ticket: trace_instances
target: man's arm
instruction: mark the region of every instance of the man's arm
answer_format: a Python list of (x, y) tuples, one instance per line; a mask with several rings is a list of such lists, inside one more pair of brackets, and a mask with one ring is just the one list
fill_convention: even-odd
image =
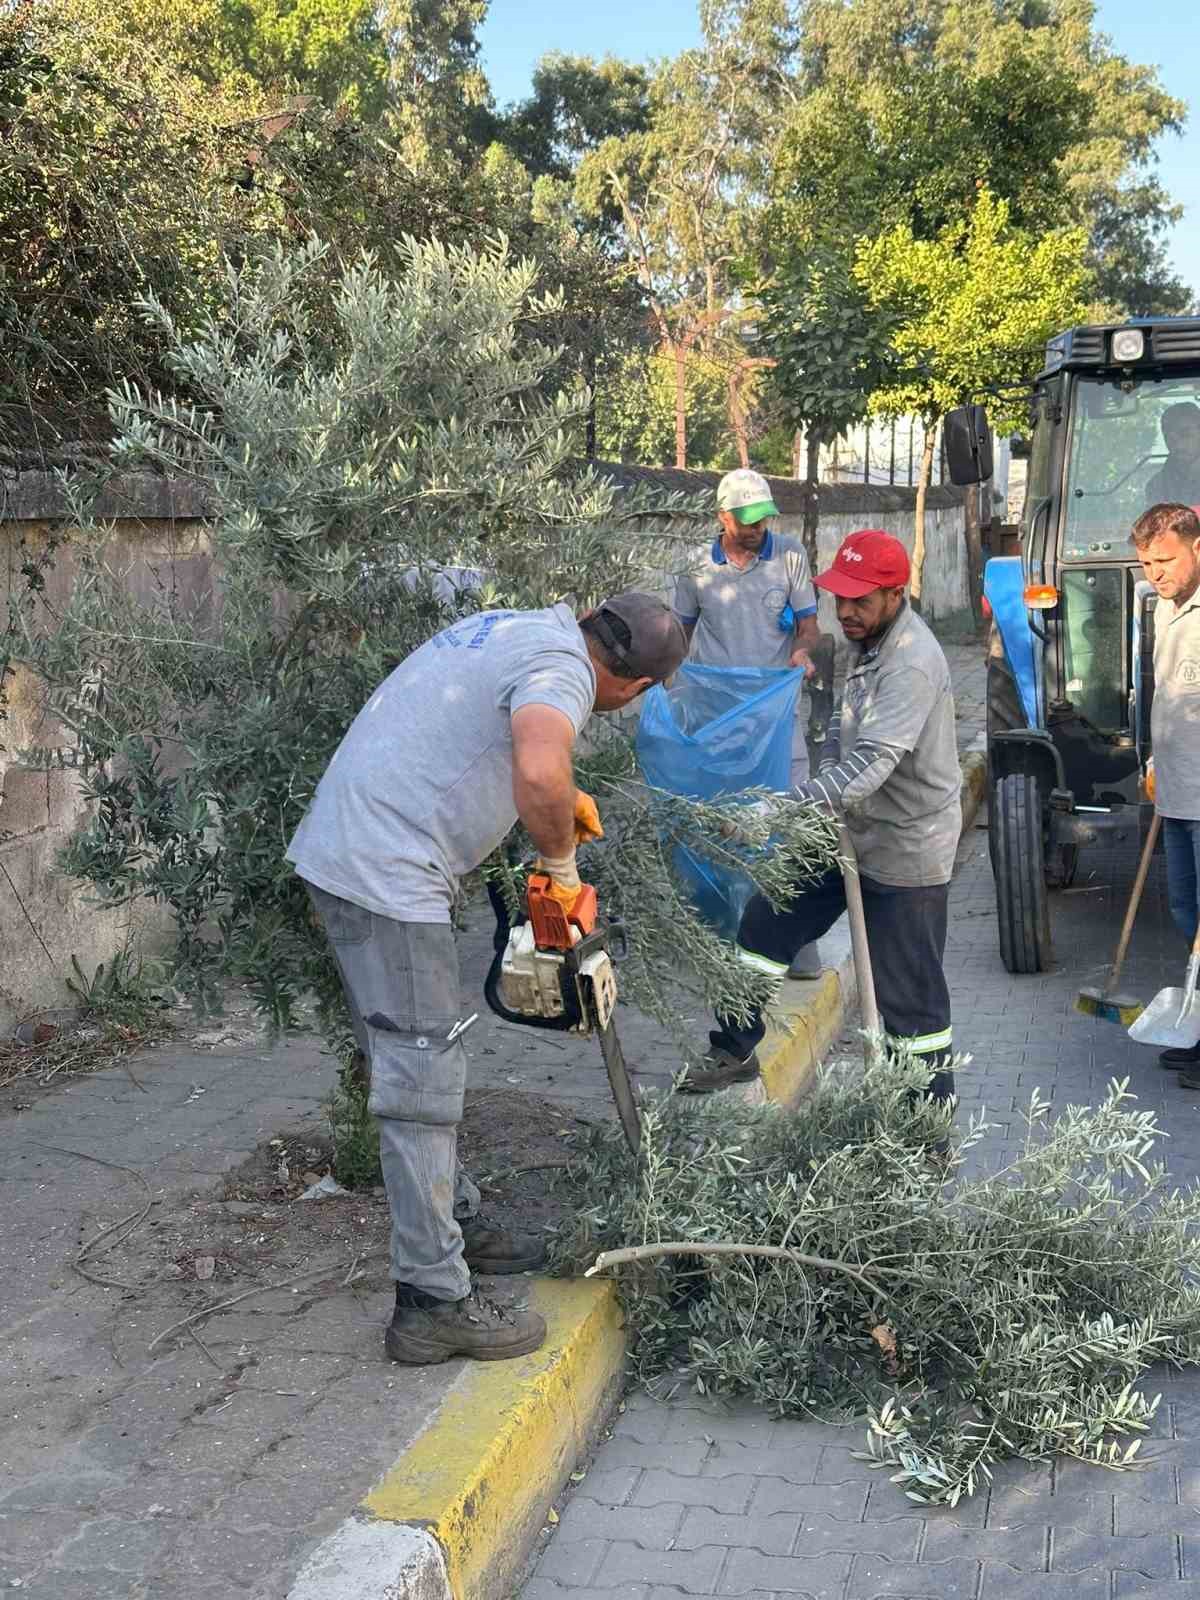
[(807, 677), (814, 677), (817, 669), (811, 659), (811, 652), (820, 640), (820, 631), (818, 618), (815, 612), (810, 615), (798, 616), (794, 624), (793, 649), (788, 663), (793, 667), (804, 667)]
[(819, 641), (820, 633), (816, 597), (806, 553), (798, 548), (788, 552), (789, 602), (794, 614), (793, 646), (789, 661), (790, 667), (804, 667), (806, 678), (813, 678), (817, 672), (809, 654)]
[(689, 646), (700, 616), (701, 606), (697, 586), (691, 574), (684, 573), (676, 575), (671, 600), (672, 609), (683, 627), (688, 640)]
[(849, 804), (860, 803), (883, 786), (905, 754), (914, 748), (940, 692), (924, 672), (914, 667), (898, 667), (879, 681), (872, 706), (857, 727), (854, 748), (831, 766), (823, 763), (816, 776), (797, 788), (796, 797), (825, 803), (838, 812)]
[(574, 856), (574, 817), (576, 793), (572, 759), (575, 731), (571, 720), (564, 712), (550, 706), (535, 703), (522, 706), (512, 715), (513, 761), (513, 797), (519, 817), (542, 857), (549, 861), (560, 861)]

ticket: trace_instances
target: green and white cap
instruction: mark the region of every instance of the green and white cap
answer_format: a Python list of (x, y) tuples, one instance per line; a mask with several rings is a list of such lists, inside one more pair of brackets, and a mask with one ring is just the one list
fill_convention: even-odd
[(724, 474), (717, 487), (717, 508), (731, 512), (738, 523), (749, 526), (779, 512), (773, 501), (768, 480), (761, 474), (749, 468), (739, 468)]

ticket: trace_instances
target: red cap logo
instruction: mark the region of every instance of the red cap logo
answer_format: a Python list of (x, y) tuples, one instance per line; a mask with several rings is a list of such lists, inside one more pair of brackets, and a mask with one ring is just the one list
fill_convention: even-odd
[(882, 530), (866, 529), (850, 534), (843, 542), (830, 568), (813, 580), (817, 587), (837, 596), (854, 599), (860, 598), (878, 589), (902, 588), (909, 582), (910, 564), (906, 549), (898, 539)]

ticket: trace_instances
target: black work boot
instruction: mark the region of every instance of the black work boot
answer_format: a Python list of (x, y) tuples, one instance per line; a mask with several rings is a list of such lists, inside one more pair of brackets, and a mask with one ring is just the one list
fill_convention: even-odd
[(525, 1355), (539, 1348), (547, 1335), (545, 1322), (537, 1313), (503, 1308), (475, 1289), (460, 1301), (443, 1301), (397, 1282), (395, 1311), (385, 1336), (386, 1353), (392, 1361), (410, 1365), (437, 1364), (459, 1355), (478, 1360), (503, 1360)]
[(689, 1065), (677, 1085), (680, 1092), (694, 1094), (712, 1093), (738, 1083), (754, 1081), (759, 1076), (760, 1065), (755, 1051), (751, 1050), (748, 1055), (741, 1057), (723, 1046), (714, 1043), (699, 1065)]
[(546, 1250), (544, 1242), (536, 1235), (509, 1231), (478, 1217), (460, 1222), (466, 1264), (472, 1271), (490, 1274), (510, 1274), (540, 1269), (545, 1264)]
[(1200, 1044), (1191, 1047), (1181, 1048), (1169, 1048), (1162, 1051), (1158, 1058), (1160, 1066), (1167, 1070), (1180, 1070), (1200, 1066)]

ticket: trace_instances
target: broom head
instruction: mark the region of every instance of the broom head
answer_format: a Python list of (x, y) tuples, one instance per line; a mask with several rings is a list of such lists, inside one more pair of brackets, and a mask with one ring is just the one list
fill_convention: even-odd
[(1075, 1002), (1075, 1009), (1083, 1015), (1089, 1016), (1127, 1028), (1139, 1017), (1144, 1009), (1143, 1004), (1133, 996), (1118, 994), (1107, 994), (1096, 988), (1085, 988), (1078, 993)]

